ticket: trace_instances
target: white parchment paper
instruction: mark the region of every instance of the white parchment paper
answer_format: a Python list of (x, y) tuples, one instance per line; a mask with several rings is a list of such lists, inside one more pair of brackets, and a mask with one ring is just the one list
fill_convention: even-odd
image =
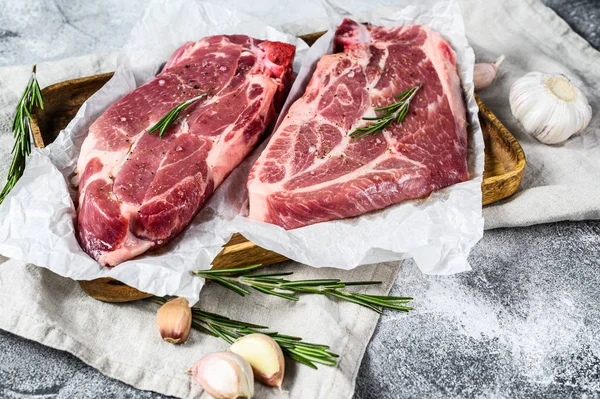
[[(349, 269), (362, 264), (396, 260), (412, 257), (423, 272), (433, 274), (450, 274), (470, 270), (467, 258), (471, 249), (483, 234), (481, 183), (484, 167), (484, 142), (477, 114), (478, 110), (473, 92), (473, 76), (474, 54), (466, 39), (460, 7), (456, 1), (423, 0), (419, 1), (403, 1), (407, 7), (379, 8), (368, 14), (352, 17), (359, 21), (368, 21), (375, 25), (391, 26), (417, 24), (428, 26), (442, 34), (451, 44), (456, 52), (458, 67), (468, 111), (468, 159), (470, 180), (433, 193), (427, 199), (409, 201), (358, 217), (316, 224), (288, 231), (274, 225), (256, 221), (240, 216), (234, 220), (235, 229), (260, 246), (277, 252), (297, 261), (319, 267), (334, 267)], [(284, 109), (302, 95), (319, 59), (325, 54), (331, 52), (334, 30), (332, 29), (310, 48)], [(350, 16), (341, 7), (328, 3), (324, 3), (333, 23), (338, 24), (343, 16)], [(248, 159), (236, 172), (239, 180), (235, 184), (241, 184), (258, 154), (254, 153), (253, 159)]]
[(0, 254), (48, 268), (63, 276), (79, 280), (88, 280), (103, 277), (112, 277), (140, 290), (158, 295), (175, 295), (185, 297), (192, 303), (196, 303), (204, 280), (190, 275), (189, 270), (207, 268), (222, 246), (231, 236), (229, 221), (237, 214), (224, 209), (220, 195), (215, 195), (193, 221), (188, 229), (163, 250), (140, 257), (111, 269), (102, 267), (81, 249), (76, 239), (74, 222), (75, 212), (73, 202), (75, 192), (68, 182), (76, 166), (80, 148), (92, 122), (113, 103), (121, 97), (154, 77), (159, 68), (177, 48), (187, 41), (194, 41), (214, 34), (245, 34), (258, 38), (291, 43), (297, 46), (295, 68), (297, 72), (308, 47), (304, 42), (291, 35), (282, 33), (249, 16), (208, 2), (184, 0), (155, 0), (149, 6), (143, 18), (134, 28), (120, 55), (115, 76), (83, 105), (73, 120), (54, 142), (45, 149), (34, 149), (22, 178), (0, 207)]
[[(406, 7), (380, 8), (370, 14), (355, 16), (357, 20), (380, 25), (394, 25), (416, 23), (430, 26), (448, 39), (456, 51), (459, 71), (468, 107), (470, 180), (434, 193), (428, 199), (410, 201), (356, 218), (317, 224), (290, 231), (243, 217), (245, 206), (245, 185), (248, 171), (265, 143), (230, 175), (184, 232), (163, 250), (150, 253), (110, 269), (102, 267), (81, 250), (75, 237), (73, 191), (67, 181), (74, 170), (81, 145), (92, 122), (111, 104), (136, 87), (152, 78), (162, 63), (185, 41), (196, 40), (208, 35), (236, 33), (297, 44), (295, 70), (301, 69), (284, 109), (303, 93), (317, 62), (323, 54), (331, 51), (333, 31), (329, 31), (307, 52), (307, 46), (295, 37), (281, 33), (246, 15), (206, 2), (190, 0), (156, 0), (151, 3), (142, 20), (134, 29), (122, 52), (114, 78), (84, 104), (75, 118), (51, 146), (41, 150), (34, 150), (24, 175), (0, 208), (0, 254), (48, 268), (61, 275), (79, 280), (112, 277), (138, 289), (158, 295), (175, 295), (185, 297), (195, 303), (204, 281), (190, 275), (188, 270), (209, 267), (212, 260), (234, 232), (238, 231), (254, 242), (297, 261), (318, 267), (327, 266), (349, 269), (358, 265), (413, 257), (425, 273), (448, 274), (469, 270), (467, 257), (471, 248), (483, 235), (483, 221), (481, 214), (481, 183), (484, 163), (483, 140), (473, 93), (472, 74), (474, 55), (466, 40), (460, 9), (455, 1), (420, 1), (404, 0)], [(340, 22), (333, 16), (332, 23)]]

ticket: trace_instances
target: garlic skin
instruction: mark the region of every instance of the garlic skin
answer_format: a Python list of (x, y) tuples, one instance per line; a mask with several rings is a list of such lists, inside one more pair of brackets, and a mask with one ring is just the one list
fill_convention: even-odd
[(254, 379), (252, 368), (244, 358), (232, 352), (215, 352), (204, 357), (191, 367), (189, 371), (191, 372), (194, 378), (202, 387), (206, 391), (216, 399), (250, 399), (254, 394)]
[(188, 301), (184, 298), (177, 298), (167, 302), (158, 309), (156, 320), (162, 339), (167, 342), (175, 344), (183, 344), (188, 338), (191, 329), (192, 315), (191, 309)]
[(495, 78), (497, 74), (498, 69), (500, 65), (504, 60), (506, 56), (502, 55), (493, 63), (481, 63), (475, 64), (474, 69), (474, 74), (473, 78), (474, 84), (474, 90), (477, 91), (484, 89), (490, 86), (490, 85)]
[(512, 86), (509, 98), (512, 113), (519, 121), (527, 132), (538, 140), (546, 144), (557, 144), (563, 142), (576, 133), (586, 128), (592, 119), (592, 110), (584, 93), (565, 76), (561, 74), (547, 74), (539, 72), (532, 72), (517, 80)]
[(251, 366), (253, 370), (255, 378), (266, 385), (281, 388), (285, 372), (285, 363), (283, 353), (280, 346), (270, 337), (264, 334), (255, 333), (244, 336), (235, 341), (231, 346), (229, 350), (243, 357)]

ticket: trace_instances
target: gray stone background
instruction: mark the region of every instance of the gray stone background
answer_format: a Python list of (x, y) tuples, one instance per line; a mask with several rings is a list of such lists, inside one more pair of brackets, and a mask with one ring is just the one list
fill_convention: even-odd
[[(487, 231), (469, 258), (474, 271), (450, 277), (424, 276), (409, 262), (405, 262), (393, 287), (393, 294), (414, 296), (416, 311), (408, 315), (388, 312), (382, 317), (361, 366), (355, 398), (490, 397), (532, 398), (561, 397), (600, 397), (600, 221), (559, 223), (522, 228)], [(52, 0), (0, 0), (0, 65), (23, 64), (121, 48), (131, 27), (143, 12), (147, 0)], [(142, 391), (106, 377), (69, 354), (42, 346), (0, 330), (0, 398), (164, 398), (158, 394)], [(543, 0), (595, 47), (600, 49), (600, 0)]]

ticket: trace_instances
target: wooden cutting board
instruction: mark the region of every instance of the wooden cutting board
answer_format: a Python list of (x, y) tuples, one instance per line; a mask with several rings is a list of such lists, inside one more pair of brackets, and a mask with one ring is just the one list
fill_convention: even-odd
[[(479, 116), (483, 132), (485, 145), (485, 170), (482, 184), (483, 206), (509, 197), (516, 192), (522, 180), (526, 160), (522, 148), (512, 135), (480, 99), (476, 96), (480, 109)], [(35, 146), (41, 148), (51, 143), (73, 118), (83, 103), (112, 77), (113, 73), (108, 73), (57, 83), (42, 90), (45, 105), (44, 109), (37, 109), (33, 117), (32, 128)], [(213, 261), (212, 267), (222, 269), (254, 264), (268, 265), (288, 260), (283, 256), (262, 248), (247, 240), (239, 234), (235, 234)], [(104, 278), (90, 281), (81, 281), (80, 284), (87, 294), (99, 300), (110, 302), (126, 302), (151, 296), (112, 279)], [(318, 32), (300, 37), (310, 45), (326, 32)]]

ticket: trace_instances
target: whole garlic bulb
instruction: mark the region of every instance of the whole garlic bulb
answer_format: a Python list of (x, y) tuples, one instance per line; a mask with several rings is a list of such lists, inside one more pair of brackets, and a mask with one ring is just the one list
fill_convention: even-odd
[(512, 113), (520, 122), (526, 131), (540, 141), (547, 144), (556, 144), (564, 141), (574, 134), (584, 129), (591, 122), (592, 110), (584, 93), (565, 76), (561, 74), (546, 74), (539, 72), (532, 72), (517, 80), (512, 86), (509, 99)]

